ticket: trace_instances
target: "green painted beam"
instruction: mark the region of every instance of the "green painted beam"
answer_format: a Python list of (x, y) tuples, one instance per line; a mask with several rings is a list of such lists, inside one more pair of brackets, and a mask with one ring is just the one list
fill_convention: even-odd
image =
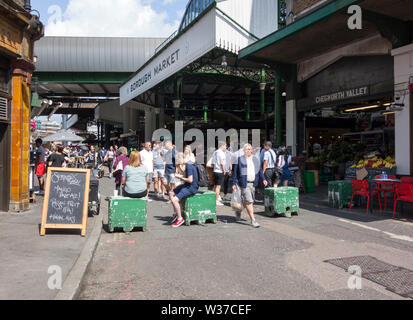
[(113, 72), (36, 72), (32, 75), (38, 78), (38, 83), (49, 83), (72, 84), (121, 84), (129, 77), (131, 73), (127, 73), (121, 72), (117, 73)]
[(350, 6), (361, 2), (365, 0), (336, 0), (323, 7), (316, 11), (300, 19), (284, 28), (279, 30), (260, 40), (240, 51), (239, 56), (240, 59), (246, 58), (251, 55), (281, 40), (289, 37), (294, 34), (303, 30), (327, 18), (344, 9), (349, 6)]

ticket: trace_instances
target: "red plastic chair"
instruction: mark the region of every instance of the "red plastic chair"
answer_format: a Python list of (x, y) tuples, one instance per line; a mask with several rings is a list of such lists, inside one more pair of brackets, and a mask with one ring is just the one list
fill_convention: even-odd
[[(364, 180), (358, 180), (352, 179), (351, 182), (353, 190), (353, 193), (351, 198), (350, 209), (351, 211), (354, 194), (355, 195), (363, 196), (367, 197), (367, 207), (366, 212), (368, 213), (369, 210), (370, 200), (369, 186), (368, 181)], [(382, 210), (381, 207), (380, 193), (378, 191), (374, 190), (371, 194), (377, 194), (378, 200), (379, 200), (380, 210)]]
[(400, 179), (402, 182), (403, 183), (413, 184), (413, 177), (401, 177)]
[(393, 217), (394, 219), (396, 209), (398, 201), (410, 202), (413, 203), (413, 184), (405, 183), (395, 184), (396, 197), (394, 206)]
[[(373, 190), (379, 192), (379, 195), (382, 191), (384, 194), (384, 199), (385, 211), (387, 207), (387, 196), (385, 196), (389, 193), (393, 193), (393, 200), (395, 201), (396, 196), (395, 191), (395, 183), (389, 182), (379, 182), (377, 183), (379, 187), (377, 187)], [(396, 179), (396, 176), (392, 175), (389, 175), (388, 178), (391, 179)], [(381, 175), (376, 175), (375, 179), (380, 179), (381, 177)], [(391, 188), (383, 188), (383, 186), (391, 186)]]

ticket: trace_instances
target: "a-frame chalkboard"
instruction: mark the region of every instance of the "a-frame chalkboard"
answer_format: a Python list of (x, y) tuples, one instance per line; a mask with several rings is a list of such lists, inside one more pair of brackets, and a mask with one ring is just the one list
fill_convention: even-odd
[(84, 169), (49, 168), (47, 174), (45, 194), (40, 235), (43, 236), (46, 234), (46, 229), (81, 229), (81, 236), (85, 236), (86, 232), (88, 213), (89, 192), (90, 178), (90, 170)]

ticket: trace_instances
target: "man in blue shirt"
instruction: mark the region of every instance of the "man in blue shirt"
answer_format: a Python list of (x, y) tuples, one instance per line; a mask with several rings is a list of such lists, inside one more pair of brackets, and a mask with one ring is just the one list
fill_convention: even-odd
[(195, 166), (189, 163), (181, 165), (180, 164), (180, 168), (186, 175), (175, 174), (175, 178), (180, 180), (184, 183), (179, 186), (172, 191), (170, 191), (170, 198), (175, 212), (174, 214), (172, 223), (173, 223), (172, 227), (176, 228), (181, 226), (184, 222), (181, 211), (180, 201), (194, 195), (198, 192), (198, 174), (197, 170)]

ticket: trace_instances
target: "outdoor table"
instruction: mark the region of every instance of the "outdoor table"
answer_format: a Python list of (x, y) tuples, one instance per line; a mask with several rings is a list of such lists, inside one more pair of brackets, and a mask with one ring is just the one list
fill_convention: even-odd
[(373, 201), (373, 195), (372, 193), (374, 189), (377, 185), (377, 183), (383, 182), (386, 183), (401, 183), (403, 182), (399, 179), (389, 179), (391, 178), (385, 179), (380, 178), (376, 179), (372, 179), (368, 181), (369, 183), (370, 204), (369, 211), (371, 213), (373, 213), (373, 207), (372, 209)]

